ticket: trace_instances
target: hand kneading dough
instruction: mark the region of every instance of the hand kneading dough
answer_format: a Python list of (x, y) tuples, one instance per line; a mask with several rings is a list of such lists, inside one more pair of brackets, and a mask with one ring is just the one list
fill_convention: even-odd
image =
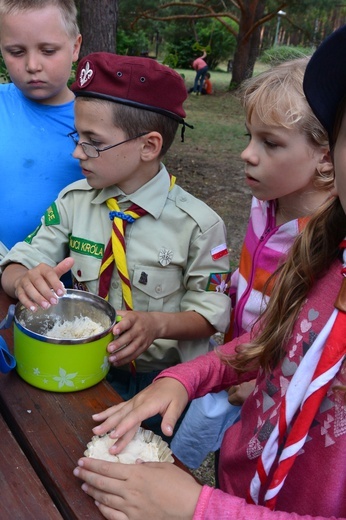
[(134, 437), (120, 454), (115, 455), (109, 454), (109, 448), (115, 443), (115, 439), (110, 438), (108, 434), (103, 436), (94, 436), (88, 444), (84, 455), (93, 458), (109, 461), (127, 464), (134, 464), (138, 458), (145, 462), (175, 462), (167, 443), (163, 441), (161, 437), (148, 430), (140, 428)]

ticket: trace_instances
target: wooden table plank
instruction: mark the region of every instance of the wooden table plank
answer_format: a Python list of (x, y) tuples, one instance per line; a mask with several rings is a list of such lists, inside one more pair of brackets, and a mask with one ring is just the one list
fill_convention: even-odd
[(0, 459), (0, 492), (1, 518), (4, 520), (62, 520), (62, 517), (55, 505), (16, 441), (3, 418), (0, 415), (0, 436), (1, 440)]
[(117, 395), (104, 383), (99, 383), (97, 387), (73, 393), (54, 393), (34, 388), (20, 379), (16, 372), (12, 372), (0, 378), (0, 408), (15, 437), (65, 519), (95, 519), (102, 518), (92, 500), (80, 489), (81, 483), (72, 473), (78, 459), (82, 455), (92, 435), (91, 429), (95, 424), (91, 417), (92, 414), (120, 401)]

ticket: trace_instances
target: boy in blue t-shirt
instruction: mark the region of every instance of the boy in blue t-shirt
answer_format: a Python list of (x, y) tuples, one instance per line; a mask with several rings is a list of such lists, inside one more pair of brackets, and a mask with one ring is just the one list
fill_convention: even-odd
[(64, 186), (83, 177), (79, 166), (72, 156), (74, 147), (68, 135), (74, 128), (74, 93), (66, 86), (71, 73), (71, 64), (78, 59), (81, 42), (77, 21), (77, 10), (73, 0), (48, 0), (44, 2), (36, 0), (0, 0), (0, 48), (12, 82), (0, 85), (0, 143), (0, 169), (2, 173), (2, 183), (0, 195), (1, 218), (0, 223), (0, 259), (16, 242), (21, 241), (34, 230), (44, 212)]

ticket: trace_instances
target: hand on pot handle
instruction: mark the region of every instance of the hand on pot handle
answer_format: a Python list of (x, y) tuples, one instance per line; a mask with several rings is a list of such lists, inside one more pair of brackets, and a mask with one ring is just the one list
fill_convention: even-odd
[(18, 299), (24, 306), (34, 312), (39, 307), (46, 309), (58, 302), (58, 297), (65, 295), (65, 288), (63, 284), (60, 280), (61, 276), (70, 270), (74, 263), (73, 259), (69, 257), (58, 264), (54, 268), (46, 264), (42, 263), (32, 269), (28, 269), (24, 266), (20, 264), (10, 264), (4, 270), (2, 276), (2, 284), (6, 293), (13, 297)]

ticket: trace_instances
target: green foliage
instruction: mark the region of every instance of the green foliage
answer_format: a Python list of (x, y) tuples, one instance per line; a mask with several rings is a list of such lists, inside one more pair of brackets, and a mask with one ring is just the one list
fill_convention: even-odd
[(264, 51), (260, 57), (260, 61), (271, 66), (276, 64), (282, 62), (302, 57), (311, 55), (313, 53), (314, 49), (310, 47), (306, 48), (307, 47), (291, 46), (278, 46), (276, 45)]
[[(220, 63), (233, 58), (234, 53), (236, 46), (236, 41), (235, 36), (228, 31), (224, 26), (214, 20), (210, 20), (207, 24), (196, 24), (196, 28), (198, 36), (202, 45), (198, 45), (201, 49), (205, 48), (207, 52), (207, 58), (208, 64), (211, 70), (215, 70)], [(236, 32), (237, 30), (237, 25), (233, 22), (230, 23), (228, 19), (229, 25), (233, 25)]]
[(208, 54), (210, 54), (211, 50), (211, 49), (210, 45), (204, 46), (199, 43), (200, 42), (195, 42), (192, 47), (193, 51), (197, 53), (203, 53), (204, 51)]
[(171, 43), (166, 44), (166, 50), (163, 62), (173, 68), (190, 68), (193, 60), (194, 55), (192, 49), (194, 42), (193, 38), (187, 40), (183, 39), (179, 42)]
[(163, 64), (164, 64), (174, 69), (177, 68), (177, 67), (179, 63), (179, 57), (176, 49), (171, 53), (166, 54), (163, 60)]
[(116, 45), (117, 53), (121, 55), (126, 55), (139, 56), (144, 52), (148, 51), (150, 43), (148, 38), (144, 30), (139, 30), (135, 33), (131, 31), (126, 31), (122, 29), (118, 28), (116, 38)]
[(67, 84), (70, 88), (71, 84), (75, 81), (76, 76), (77, 62), (76, 62), (72, 64), (72, 67), (70, 77), (67, 83)]
[[(167, 43), (165, 47), (166, 52), (164, 62), (168, 64), (175, 63), (175, 67), (184, 68), (190, 68), (193, 60), (197, 57), (201, 55), (205, 49), (207, 53), (207, 61), (211, 70), (215, 70), (219, 64), (232, 58), (235, 49), (236, 43), (235, 37), (220, 24), (211, 20), (198, 22), (193, 25), (194, 32), (187, 24), (172, 24), (167, 31), (164, 32)], [(192, 37), (193, 32), (199, 41)]]
[(5, 64), (3, 58), (1, 54), (0, 55), (0, 83), (5, 83), (10, 82), (10, 78)]

